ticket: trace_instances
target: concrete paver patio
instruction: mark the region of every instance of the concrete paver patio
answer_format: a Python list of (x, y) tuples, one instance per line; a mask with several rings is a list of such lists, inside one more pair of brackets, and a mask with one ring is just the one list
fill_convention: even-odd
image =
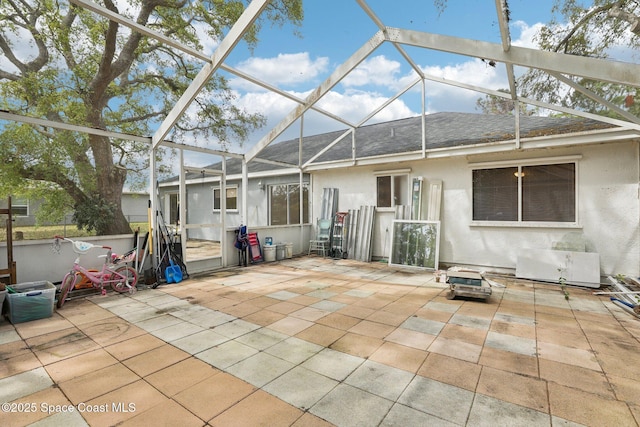
[(305, 257), (222, 271), (130, 295), (97, 296), (69, 302), (51, 318), (13, 325), (5, 321), (0, 323), (0, 395), (3, 405), (0, 420), (1, 426), (259, 426), (484, 426), (639, 426), (640, 417), (640, 321), (590, 290), (571, 288), (568, 302), (558, 286), (496, 276), (492, 297), (486, 302), (469, 299), (446, 300), (445, 284), (436, 282), (430, 273), (398, 271), (383, 264)]

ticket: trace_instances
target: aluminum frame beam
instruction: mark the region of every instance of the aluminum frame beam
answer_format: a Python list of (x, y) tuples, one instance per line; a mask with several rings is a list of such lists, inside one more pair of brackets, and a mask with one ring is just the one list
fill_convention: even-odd
[(14, 121), (23, 123), (68, 131), (79, 132), (94, 135), (146, 143), (151, 143), (151, 139), (152, 138), (99, 129), (83, 126), (70, 124), (49, 120), (20, 115), (3, 110), (0, 110), (0, 120)]
[[(209, 56), (173, 39), (139, 24), (132, 20), (115, 13), (104, 7), (87, 0), (70, 0), (70, 2), (116, 22), (138, 32), (185, 53), (208, 64), (212, 64), (212, 58)], [(244, 72), (222, 63), (219, 68), (224, 70), (241, 78), (270, 91), (274, 92), (299, 104), (303, 104), (304, 100)], [(320, 113), (348, 126), (353, 126), (353, 124), (334, 114), (315, 106), (311, 109)]]
[(185, 112), (213, 75), (233, 49), (240, 41), (243, 36), (270, 2), (270, 0), (253, 0), (249, 4), (240, 17), (232, 27), (227, 35), (223, 39), (211, 58), (211, 62), (206, 64), (200, 71), (162, 123), (152, 138), (152, 147), (154, 148), (163, 141), (180, 118)]
[(521, 47), (511, 46), (508, 51), (504, 51), (503, 46), (493, 43), (456, 37), (396, 28), (388, 28), (387, 32), (389, 41), (402, 44), (473, 57), (480, 57), (502, 63), (543, 70), (549, 72), (555, 72), (604, 81), (640, 87), (640, 79), (639, 66), (636, 64), (564, 54)]
[[(546, 71), (557, 78), (557, 72), (636, 86), (640, 85), (640, 80), (635, 72), (636, 65), (598, 59), (579, 57), (512, 46), (505, 9), (504, 0), (495, 0), (502, 42), (502, 51), (497, 44), (387, 27), (368, 5), (365, 0), (355, 0), (380, 30), (385, 40), (391, 42), (409, 64), (422, 78), (479, 92), (525, 102), (524, 98), (519, 98), (516, 91), (513, 69), (514, 64)], [(180, 147), (160, 140), (161, 134), (167, 135), (210, 76), (219, 68), (298, 103), (304, 111), (311, 109), (353, 128), (359, 126), (315, 106), (317, 99), (310, 104), (310, 98), (303, 100), (249, 75), (224, 64), (223, 60), (236, 45), (240, 35), (234, 41), (234, 27), (241, 33), (256, 19), (270, 0), (253, 1), (222, 43), (214, 55), (210, 57), (132, 20), (88, 0), (69, 0), (73, 4), (91, 11), (182, 51), (208, 64), (207, 78), (198, 85), (195, 80), (152, 138), (131, 135), (26, 118), (15, 115), (7, 116), (7, 119), (106, 136), (147, 142), (151, 141), (154, 148), (160, 143), (180, 148), (201, 151), (195, 148)], [(505, 64), (510, 88), (510, 95), (475, 86), (423, 74), (420, 68), (402, 48), (404, 44), (474, 57), (481, 53), (483, 59), (491, 59)], [(260, 150), (254, 147), (249, 153), (251, 159), (275, 138), (269, 138), (270, 142), (260, 141)], [(639, 119), (625, 113), (624, 118), (637, 125)], [(568, 112), (564, 108), (545, 103), (546, 108)], [(565, 82), (575, 89), (589, 95), (584, 88)], [(614, 72), (607, 69), (614, 63)], [(569, 110), (573, 114), (582, 115), (573, 110)], [(600, 103), (604, 100), (591, 97)], [(606, 107), (611, 108), (611, 104), (603, 103)], [(569, 70), (565, 65), (569, 62)]]
[(582, 93), (586, 96), (610, 109), (631, 122), (636, 124), (640, 124), (640, 118), (635, 116), (627, 111), (624, 110), (597, 94), (587, 89), (561, 74), (555, 73), (548, 73), (563, 83)]
[(210, 57), (190, 47), (179, 42), (175, 41), (161, 33), (150, 29), (149, 28), (93, 2), (86, 0), (69, 0), (69, 2), (90, 11), (102, 16), (127, 27), (135, 31), (145, 35), (172, 47), (182, 51), (206, 62), (212, 62)]
[(383, 43), (386, 39), (380, 30), (367, 42), (342, 64), (323, 82), (314, 90), (310, 94), (305, 100), (304, 104), (297, 107), (292, 111), (265, 136), (245, 154), (246, 161), (251, 161), (261, 151), (297, 120), (298, 118), (327, 93)]
[[(505, 4), (505, 0), (495, 0), (497, 16), (499, 25), (502, 43), (503, 52), (509, 52), (511, 48), (511, 37), (508, 23), (508, 19), (506, 15), (507, 5)], [(516, 81), (513, 64), (505, 64), (510, 91), (512, 95), (513, 100), (517, 99)]]
[[(350, 133), (354, 133), (357, 128), (361, 126), (394, 101), (421, 81), (421, 79), (417, 79), (406, 86), (394, 96), (389, 99), (369, 114), (356, 125), (347, 130), (324, 148), (314, 155), (306, 162), (302, 166), (303, 170), (307, 166), (313, 163), (313, 161), (317, 159), (334, 146), (344, 139), (344, 137)], [(353, 160), (356, 160), (355, 149), (354, 150), (354, 156)]]
[[(189, 145), (181, 143), (177, 143), (164, 140), (161, 145), (172, 148), (191, 151), (220, 156), (235, 158), (244, 158), (243, 154), (239, 154), (235, 153), (201, 147)], [(149, 143), (151, 139), (149, 136)]]

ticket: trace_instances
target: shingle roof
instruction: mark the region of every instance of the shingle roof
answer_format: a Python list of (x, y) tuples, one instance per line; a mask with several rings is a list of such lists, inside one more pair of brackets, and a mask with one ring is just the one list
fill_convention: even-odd
[[(426, 141), (426, 149), (454, 147), (511, 140), (515, 139), (515, 118), (510, 115), (496, 115), (450, 112), (443, 112), (425, 115)], [(420, 151), (422, 147), (421, 136), (422, 125), (420, 116), (362, 126), (355, 131), (356, 139), (356, 156), (362, 158)], [(525, 138), (580, 132), (613, 127), (609, 124), (582, 118), (526, 116), (520, 116), (520, 137)], [(294, 139), (268, 145), (258, 156), (259, 159), (272, 160), (296, 165), (298, 161), (299, 139)], [(311, 136), (303, 137), (303, 161), (309, 160), (328, 145), (344, 134), (345, 129)], [(320, 162), (347, 160), (352, 157), (351, 134), (347, 134), (343, 139), (315, 161)], [(250, 162), (248, 168), (250, 172), (277, 170), (278, 166), (257, 162)], [(227, 174), (241, 174), (241, 162), (235, 158), (227, 161)], [(210, 166), (219, 169), (219, 164)]]

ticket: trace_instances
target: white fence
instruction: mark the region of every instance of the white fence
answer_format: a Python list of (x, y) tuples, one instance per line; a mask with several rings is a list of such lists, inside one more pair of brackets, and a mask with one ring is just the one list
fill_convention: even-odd
[[(60, 253), (56, 253), (53, 249), (53, 238), (46, 240), (26, 240), (13, 242), (13, 258), (16, 263), (17, 277), (17, 283), (47, 280), (53, 283), (60, 282), (64, 276), (70, 269), (77, 255), (72, 249), (69, 242), (61, 242)], [(133, 234), (129, 235), (104, 236), (96, 237), (83, 237), (78, 239), (98, 245), (112, 246), (114, 252), (121, 254), (131, 250), (133, 246)], [(87, 254), (81, 256), (82, 265), (87, 268), (100, 268), (105, 258), (98, 258), (99, 255), (104, 255), (106, 251), (92, 248)], [(7, 252), (6, 242), (1, 242), (0, 247), (0, 266), (6, 266)]]

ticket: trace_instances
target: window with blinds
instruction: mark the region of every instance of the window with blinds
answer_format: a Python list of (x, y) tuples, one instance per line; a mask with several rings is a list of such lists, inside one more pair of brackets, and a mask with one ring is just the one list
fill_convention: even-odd
[(473, 169), (473, 221), (557, 222), (566, 223), (576, 223), (576, 163), (568, 163), (484, 169)]

